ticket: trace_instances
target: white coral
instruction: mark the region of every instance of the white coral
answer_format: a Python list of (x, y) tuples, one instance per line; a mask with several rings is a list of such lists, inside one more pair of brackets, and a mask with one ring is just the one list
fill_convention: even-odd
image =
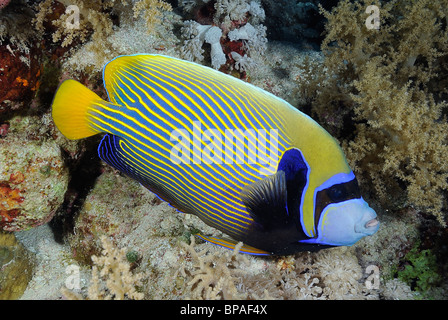
[(265, 20), (265, 12), (261, 5), (258, 1), (252, 1), (250, 2), (250, 6), (249, 13), (251, 14), (252, 18), (252, 20), (251, 18), (252, 23), (258, 23)]
[(180, 29), (185, 39), (184, 44), (181, 49), (181, 53), (183, 58), (191, 61), (203, 61), (203, 55), (204, 50), (202, 48), (203, 43), (205, 40), (205, 35), (207, 31), (212, 27), (208, 25), (202, 25), (194, 21), (190, 20), (184, 22), (184, 26)]
[(238, 29), (231, 30), (228, 34), (229, 40), (233, 41), (242, 40), (248, 40), (251, 38), (255, 37), (257, 32), (255, 28), (249, 23), (247, 23), (247, 24)]
[(255, 27), (249, 23), (238, 29), (234, 29), (228, 33), (229, 40), (233, 41), (237, 41), (239, 40), (243, 41), (243, 45), (246, 50), (251, 54), (253, 53), (264, 54), (267, 47), (266, 27), (262, 25), (259, 25)]
[(226, 63), (226, 57), (220, 43), (220, 39), (222, 35), (222, 31), (219, 27), (208, 25), (202, 25), (193, 21), (186, 21), (181, 31), (185, 39), (183, 47), (181, 49), (182, 58), (192, 61), (203, 61), (203, 54), (204, 50), (202, 48), (204, 42), (205, 42), (211, 45), (211, 64), (213, 68), (218, 69), (221, 65)]
[(230, 26), (231, 21), (241, 21), (246, 18), (246, 14), (250, 9), (249, 3), (245, 0), (217, 0), (214, 7), (216, 11), (215, 18), (215, 23), (219, 23), (221, 19), (225, 25)]
[(217, 69), (222, 65), (226, 63), (226, 57), (223, 51), (222, 47), (220, 43), (220, 39), (222, 35), (222, 31), (219, 27), (213, 26), (206, 32), (205, 37), (205, 41), (211, 45), (211, 63), (213, 68)]
[[(262, 25), (254, 26), (248, 22), (240, 28), (229, 31), (232, 25), (231, 21), (244, 21), (249, 13), (251, 21), (259, 22), (265, 19), (265, 13), (258, 0), (217, 0), (215, 4), (216, 13), (214, 15), (214, 20), (217, 26), (206, 25), (202, 25), (194, 21), (186, 21), (181, 29), (182, 35), (185, 40), (181, 50), (181, 56), (185, 59), (192, 61), (203, 61), (204, 57), (203, 55), (204, 51), (203, 46), (204, 42), (211, 44), (211, 64), (213, 68), (218, 69), (228, 61), (221, 45), (220, 40), (224, 33), (230, 41), (242, 41), (244, 50), (250, 55), (255, 54), (263, 54), (266, 49), (267, 38), (266, 37), (266, 28)], [(234, 67), (238, 70), (246, 70), (253, 65), (253, 60), (245, 55), (244, 57), (239, 56), (235, 56), (234, 59), (238, 64)], [(180, 3), (186, 7), (194, 5), (195, 1), (189, 1), (185, 0)]]
[(242, 72), (245, 71), (246, 71), (251, 68), (255, 65), (255, 62), (249, 57), (248, 57), (246, 53), (244, 56), (242, 56), (236, 52), (231, 52), (231, 55), (232, 57), (235, 61), (235, 69), (236, 69)]

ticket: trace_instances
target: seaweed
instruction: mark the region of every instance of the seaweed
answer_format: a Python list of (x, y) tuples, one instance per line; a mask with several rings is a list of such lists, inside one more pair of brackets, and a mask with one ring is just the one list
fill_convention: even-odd
[(414, 246), (405, 256), (403, 260), (404, 267), (396, 271), (398, 279), (408, 284), (411, 288), (427, 298), (431, 297), (431, 292), (430, 290), (440, 284), (442, 277), (439, 272), (439, 268), (436, 256), (433, 251), (434, 250), (428, 249), (422, 250), (420, 247), (421, 243), (417, 242)]

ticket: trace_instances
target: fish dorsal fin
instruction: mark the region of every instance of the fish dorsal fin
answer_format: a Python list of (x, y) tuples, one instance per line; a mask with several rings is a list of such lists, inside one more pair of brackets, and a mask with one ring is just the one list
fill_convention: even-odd
[(255, 223), (255, 228), (260, 228), (264, 231), (268, 231), (279, 226), (283, 225), (288, 222), (287, 193), (285, 175), (285, 171), (279, 171), (275, 174), (267, 177), (254, 183), (244, 187), (241, 193), (241, 199)]
[[(240, 242), (234, 240), (215, 237), (208, 236), (204, 236), (198, 233), (199, 234), (195, 234), (195, 236), (205, 241), (213, 244), (230, 250), (234, 250), (238, 246)], [(256, 255), (263, 256), (270, 255), (270, 253), (266, 251), (258, 249), (254, 247), (243, 244), (239, 248), (239, 252), (251, 255)]]
[(103, 69), (103, 80), (109, 99), (113, 103), (123, 106), (129, 106), (135, 104), (139, 99), (139, 98), (134, 89), (135, 86), (132, 82), (132, 76), (129, 72), (129, 68), (139, 59), (145, 59), (146, 55), (130, 55), (126, 56), (119, 56), (113, 59), (106, 64)]
[[(106, 64), (103, 69), (103, 81), (110, 101), (115, 104), (128, 107), (141, 103), (143, 96), (154, 95), (153, 89), (149, 89), (151, 82), (148, 78), (153, 78), (154, 74), (158, 76), (164, 75), (149, 66), (155, 63), (163, 68), (163, 62), (167, 61), (171, 64), (189, 65), (187, 61), (156, 54), (133, 54), (131, 55), (125, 55), (117, 56)], [(157, 84), (164, 86), (163, 81)]]

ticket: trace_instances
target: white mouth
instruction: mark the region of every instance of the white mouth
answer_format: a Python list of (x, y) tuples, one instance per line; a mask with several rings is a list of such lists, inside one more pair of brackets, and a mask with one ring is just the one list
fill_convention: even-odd
[(370, 220), (365, 224), (365, 228), (367, 229), (375, 227), (379, 224), (379, 221), (375, 218), (371, 220)]
[(371, 209), (369, 207), (369, 209), (364, 216), (359, 222), (355, 224), (355, 232), (360, 233), (367, 235), (371, 235), (375, 233), (379, 228), (380, 223), (377, 219), (376, 213)]

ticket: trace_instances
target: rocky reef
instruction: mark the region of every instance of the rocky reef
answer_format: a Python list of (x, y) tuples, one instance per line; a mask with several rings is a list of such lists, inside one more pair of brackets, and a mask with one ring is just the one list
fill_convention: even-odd
[(7, 231), (17, 231), (24, 230), (49, 222), (63, 202), (69, 179), (68, 171), (63, 160), (60, 147), (53, 139), (46, 138), (46, 133), (40, 127), (44, 119), (32, 117), (16, 117), (9, 121), (8, 135), (2, 138), (0, 152), (0, 196), (1, 201), (0, 208), (0, 227)]
[(0, 300), (8, 300), (17, 299), (21, 297), (26, 289), (30, 280), (33, 276), (34, 264), (35, 263), (33, 254), (26, 250), (24, 246), (18, 242), (13, 233), (0, 232)]
[[(448, 69), (447, 0), (424, 1), (342, 1), (332, 4), (327, 1), (213, 0), (106, 0), (102, 1), (13, 0), (0, 3), (0, 298), (5, 299), (243, 299), (447, 299), (447, 189), (447, 75)], [(315, 253), (305, 252), (283, 257), (252, 257), (204, 243), (191, 235), (198, 231), (208, 235), (223, 236), (194, 216), (180, 213), (136, 182), (101, 162), (96, 151), (100, 136), (69, 142), (54, 126), (50, 109), (53, 96), (59, 84), (66, 79), (75, 78), (106, 99), (102, 81), (102, 66), (116, 56), (141, 52), (163, 54), (200, 63), (254, 84), (286, 100), (315, 119), (339, 140), (360, 183), (363, 194), (378, 214), (381, 224), (380, 231), (350, 247), (334, 248)], [(368, 4), (380, 8), (380, 29), (367, 28)]]

